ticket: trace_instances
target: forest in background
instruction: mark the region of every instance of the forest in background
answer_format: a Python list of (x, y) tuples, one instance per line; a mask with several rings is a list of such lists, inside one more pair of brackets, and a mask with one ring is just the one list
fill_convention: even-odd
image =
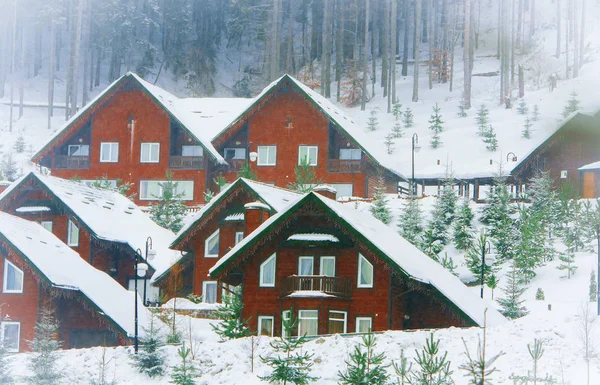
[[(448, 88), (454, 87), (455, 61), (462, 60), (465, 81), (460, 85), (465, 109), (471, 108), (471, 81), (474, 53), (478, 48), (482, 13), (494, 12), (501, 85), (499, 100), (509, 106), (514, 98), (524, 94), (524, 75), (518, 59), (531, 49), (536, 31), (536, 0), (101, 0), (1, 0), (3, 12), (0, 16), (0, 97), (14, 101), (20, 118), (23, 113), (25, 79), (40, 76), (48, 79), (48, 122), (53, 114), (54, 99), (60, 94), (66, 105), (65, 114), (66, 120), (89, 101), (89, 93), (106, 81), (111, 82), (131, 70), (154, 83), (162, 76), (171, 76), (175, 81), (183, 83), (190, 96), (211, 96), (217, 91), (218, 71), (223, 71), (225, 59), (237, 72), (230, 84), (223, 85), (235, 96), (251, 97), (255, 91), (284, 73), (292, 74), (327, 97), (333, 97), (348, 106), (361, 105), (362, 109), (378, 87), (388, 100), (388, 113), (395, 101), (395, 79), (397, 75), (413, 77), (413, 101), (419, 101), (419, 87), (432, 88), (434, 83), (448, 83)], [(575, 77), (584, 59), (586, 0), (544, 0), (540, 6), (548, 7), (550, 2), (556, 10), (556, 56), (566, 55), (566, 78)], [(426, 71), (429, 84), (419, 84), (420, 71)], [(247, 48), (254, 54), (242, 57), (242, 52)]]

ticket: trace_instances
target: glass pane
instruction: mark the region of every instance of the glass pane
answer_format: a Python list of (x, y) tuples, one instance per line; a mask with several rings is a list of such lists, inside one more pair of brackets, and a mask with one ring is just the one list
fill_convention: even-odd
[(309, 150), (309, 161), (311, 165), (316, 165), (317, 163), (317, 151), (318, 153), (317, 147), (310, 147)]
[(79, 243), (79, 230), (78, 228), (73, 222), (69, 220), (68, 225), (68, 244), (71, 246), (77, 246)]
[(51, 221), (42, 221), (41, 223), (42, 227), (43, 227), (47, 230), (51, 232), (52, 232), (53, 228), (53, 222)]
[(145, 143), (142, 143), (141, 146), (141, 160), (145, 162), (147, 162), (149, 159), (149, 144)]
[(370, 286), (372, 285), (373, 281), (373, 266), (362, 256), (360, 256), (360, 268), (359, 285)]
[(314, 262), (312, 257), (301, 257), (299, 260), (299, 268), (298, 275), (302, 275), (306, 276), (309, 275), (313, 275), (313, 268)]
[(269, 147), (263, 146), (259, 146), (258, 149), (258, 163), (261, 164), (268, 164), (269, 160)]
[(117, 143), (113, 143), (111, 147), (111, 160), (115, 162), (118, 161), (118, 152), (119, 148)]
[(235, 237), (235, 242), (236, 246), (242, 239), (243, 241), (244, 233), (242, 232), (236, 232)]
[(6, 289), (10, 291), (22, 291), (23, 279), (23, 272), (10, 263), (6, 262), (7, 273), (6, 277), (7, 281), (6, 284)]
[(217, 299), (217, 286), (216, 282), (210, 282), (204, 284), (203, 300), (203, 302), (208, 303), (216, 303)]
[(89, 156), (89, 145), (69, 145), (68, 148), (68, 155), (73, 156)]
[(212, 236), (208, 239), (207, 244), (207, 249), (206, 254), (209, 255), (218, 255), (219, 253), (219, 233), (216, 233), (216, 234)]
[(309, 336), (314, 336), (318, 334), (318, 311), (314, 310), (301, 310), (299, 313), (299, 335), (302, 336), (304, 335)]
[(305, 146), (300, 146), (299, 149), (299, 164), (303, 163), (303, 161), (305, 161), (307, 157), (307, 147)]
[(159, 157), (159, 144), (152, 144), (151, 147), (151, 161), (156, 162), (158, 161)]
[(331, 311), (329, 314), (328, 331), (329, 334), (334, 334), (345, 333), (346, 323), (346, 312), (335, 312)]
[(20, 324), (3, 324), (4, 340), (4, 344), (6, 349), (13, 352), (18, 350), (19, 340), (19, 334)]
[(261, 284), (264, 285), (274, 285), (275, 281), (275, 258), (271, 257), (269, 260), (261, 265)]
[(203, 155), (203, 150), (201, 146), (183, 145), (182, 148), (182, 156), (194, 156), (198, 157)]
[(334, 277), (335, 275), (335, 258), (333, 257), (322, 257), (321, 260), (320, 275), (322, 275), (330, 277)]
[(359, 149), (340, 149), (340, 160), (360, 160), (361, 158), (361, 150)]
[(193, 189), (194, 185), (193, 181), (178, 181), (175, 188), (175, 194), (183, 194), (181, 198), (183, 200), (193, 200)]
[(269, 150), (269, 164), (275, 164), (276, 162), (276, 147), (274, 146), (270, 146), (268, 152)]
[(264, 317), (260, 319), (260, 331), (259, 335), (264, 336), (272, 336), (273, 324), (273, 318), (268, 318)]
[(282, 312), (282, 337), (287, 337), (291, 335), (292, 330), (290, 330), (288, 331), (286, 327), (286, 321), (289, 321), (291, 316), (291, 311), (289, 310), (287, 310)]
[(357, 319), (357, 332), (360, 333), (369, 333), (371, 330), (371, 319), (364, 318), (362, 319)]

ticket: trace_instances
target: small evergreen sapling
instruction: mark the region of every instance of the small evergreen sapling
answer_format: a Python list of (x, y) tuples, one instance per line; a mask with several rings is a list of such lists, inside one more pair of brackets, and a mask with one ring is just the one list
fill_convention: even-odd
[(412, 368), (412, 363), (409, 362), (408, 358), (405, 357), (404, 350), (401, 350), (400, 360), (399, 363), (393, 362), (392, 363), (393, 368), (397, 376), (397, 385), (405, 385), (410, 384), (410, 379)]
[(521, 297), (525, 291), (525, 289), (520, 282), (514, 262), (507, 279), (505, 288), (503, 289), (504, 297), (497, 300), (501, 308), (500, 312), (505, 316), (512, 319), (520, 318), (528, 314), (528, 312), (525, 306), (523, 306), (524, 301)]
[(139, 372), (147, 375), (152, 378), (164, 375), (164, 365), (165, 357), (160, 343), (154, 327), (155, 318), (153, 313), (150, 319), (150, 328), (146, 332), (146, 336), (140, 340), (142, 345), (138, 354), (132, 354), (133, 365)]
[(106, 358), (106, 347), (102, 347), (101, 355), (98, 361), (98, 372), (97, 377), (91, 380), (90, 383), (92, 385), (117, 385), (117, 381), (113, 376), (113, 380), (109, 379), (109, 375), (108, 373), (110, 364), (114, 361), (114, 357), (112, 358)]
[(382, 187), (376, 187), (374, 201), (369, 209), (372, 215), (387, 225), (391, 221), (392, 217), (390, 208), (386, 197), (384, 193), (385, 189)]
[(316, 176), (315, 167), (311, 166), (307, 158), (303, 158), (300, 163), (301, 164), (295, 166), (294, 170), (295, 176), (295, 181), (289, 184), (288, 183), (288, 188), (297, 191), (301, 193), (307, 193), (313, 190), (314, 187), (322, 183), (320, 181)]
[(464, 338), (462, 339), (465, 350), (465, 354), (467, 361), (458, 368), (466, 372), (464, 377), (470, 377), (469, 385), (476, 385), (491, 384), (491, 380), (490, 378), (497, 369), (493, 366), (500, 356), (504, 354), (503, 352), (498, 353), (490, 358), (486, 357), (485, 334), (484, 335), (484, 341), (483, 345), (478, 338), (478, 342), (476, 355), (472, 355)]
[(214, 331), (223, 339), (235, 339), (249, 336), (252, 334), (247, 325), (248, 324), (247, 320), (242, 320), (243, 302), (237, 290), (233, 292), (223, 295), (222, 300), (223, 304), (216, 309), (215, 313), (215, 317), (221, 320), (215, 325), (211, 325)]
[(539, 119), (540, 114), (538, 105), (536, 103), (533, 107), (532, 114), (532, 118), (530, 119), (534, 122), (537, 122)]
[(575, 248), (574, 243), (571, 238), (568, 238), (565, 244), (566, 248), (564, 252), (560, 253), (559, 256), (560, 264), (556, 267), (562, 271), (566, 271), (566, 278), (570, 279), (575, 272), (577, 268), (575, 264)]
[(578, 94), (575, 92), (571, 93), (571, 94), (566, 106), (564, 108), (562, 114), (563, 119), (565, 119), (570, 115), (575, 112), (579, 110), (579, 106), (580, 102), (578, 99)]
[(400, 138), (404, 136), (404, 129), (400, 121), (396, 121), (394, 124), (394, 126), (392, 128), (392, 133), (394, 138)]
[[(477, 239), (468, 250), (465, 259), (466, 266), (477, 279), (478, 284), (484, 284), (481, 282), (482, 260), (482, 251), (486, 246), (488, 242), (488, 235), (483, 231)], [(489, 266), (484, 262), (483, 271), (483, 279), (485, 283), (489, 276), (494, 273), (494, 266)]]
[(545, 295), (541, 287), (538, 287), (536, 292), (535, 299), (538, 300), (542, 301), (545, 300)]
[(597, 302), (598, 294), (598, 285), (596, 277), (595, 270), (592, 270), (590, 274), (589, 293), (589, 301), (592, 302)]
[(14, 144), (13, 149), (14, 149), (16, 153), (22, 153), (25, 151), (26, 143), (24, 138), (22, 134), (20, 134)]
[(239, 177), (237, 178), (243, 178), (251, 180), (257, 180), (257, 175), (252, 170), (249, 163), (247, 162), (246, 162), (239, 171), (237, 176)]
[(403, 105), (401, 103), (397, 102), (394, 102), (392, 106), (392, 113), (396, 121), (399, 121), (401, 116), (402, 116), (402, 110), (401, 110)]
[(196, 383), (195, 378), (199, 377), (199, 375), (196, 368), (191, 360), (190, 353), (190, 349), (186, 347), (185, 341), (182, 345), (177, 352), (181, 360), (180, 364), (174, 367), (171, 374), (171, 379), (170, 383), (177, 385), (195, 385)]
[(459, 105), (459, 112), (457, 114), (458, 117), (467, 117), (467, 111), (463, 102), (462, 101)]
[(483, 103), (478, 110), (477, 113), (476, 118), (476, 122), (479, 136), (484, 136), (488, 128), (489, 122), (489, 111)]
[(469, 200), (465, 198), (457, 211), (454, 223), (453, 240), (455, 245), (458, 250), (466, 250), (470, 249), (473, 243), (473, 221), (474, 215), (469, 205)]
[(379, 127), (379, 123), (377, 115), (379, 109), (375, 108), (370, 110), (370, 114), (368, 119), (367, 122), (367, 129), (370, 131), (376, 131)]
[(339, 384), (346, 385), (361, 385), (365, 384), (374, 385), (387, 385), (389, 380), (389, 376), (387, 372), (388, 365), (384, 365), (383, 362), (386, 358), (384, 353), (375, 353), (376, 339), (372, 333), (362, 336), (362, 343), (356, 345), (353, 352), (349, 356), (349, 360), (346, 360), (346, 370), (343, 372), (338, 372)]
[(27, 378), (27, 382), (31, 384), (50, 385), (58, 385), (64, 375), (57, 365), (58, 357), (57, 352), (61, 347), (63, 343), (56, 339), (58, 332), (59, 325), (51, 311), (47, 309), (43, 309), (40, 318), (35, 327), (35, 336), (33, 340), (29, 342), (30, 349), (34, 352), (29, 359), (28, 366), (32, 375)]
[(404, 116), (403, 121), (405, 129), (406, 128), (410, 128), (413, 126), (414, 122), (414, 117), (411, 109), (407, 107), (405, 111), (404, 112)]
[(493, 273), (489, 275), (486, 281), (486, 284), (491, 291), (491, 298), (493, 301), (494, 297), (494, 291), (497, 287), (499, 282), (495, 273)]
[(398, 230), (401, 236), (414, 245), (418, 245), (418, 241), (423, 233), (422, 218), (422, 214), (418, 200), (412, 195), (411, 199), (407, 200), (403, 206), (403, 215), (401, 215), (398, 221)]
[(387, 135), (386, 136), (384, 142), (385, 147), (386, 145), (386, 151), (389, 155), (393, 154), (394, 150), (394, 140), (395, 136), (393, 132), (391, 132)]
[(450, 362), (447, 357), (448, 352), (441, 353), (439, 346), (440, 341), (434, 339), (434, 335), (432, 332), (426, 342), (426, 344), (421, 351), (415, 350), (417, 356), (415, 359), (416, 366), (411, 375), (411, 384), (426, 385), (450, 385), (454, 383), (451, 377), (453, 372), (450, 369)]
[(159, 202), (150, 206), (149, 214), (153, 221), (159, 225), (176, 233), (183, 227), (183, 220), (187, 209), (183, 202), (184, 192), (177, 192), (178, 183), (173, 181), (171, 173), (167, 173), (167, 181), (160, 183), (161, 189), (161, 195), (156, 197)]
[(484, 136), (483, 142), (486, 144), (486, 149), (489, 151), (494, 152), (497, 150), (498, 146), (498, 142), (497, 140), (495, 131), (492, 125), (489, 125), (488, 129), (485, 131)]
[(516, 110), (519, 115), (527, 115), (529, 110), (527, 105), (524, 99), (522, 97), (519, 101), (518, 105)]
[(440, 138), (439, 134), (437, 133), (438, 132), (434, 133), (430, 141), (430, 146), (434, 149), (436, 149), (440, 147), (443, 143)]
[(530, 139), (531, 137), (531, 129), (532, 125), (531, 121), (529, 117), (526, 117), (524, 125), (524, 129), (522, 131), (522, 137), (526, 139)]
[(13, 154), (9, 152), (5, 154), (0, 165), (0, 168), (5, 179), (11, 182), (15, 181), (19, 177), (17, 176), (18, 172), (16, 162), (14, 159)]

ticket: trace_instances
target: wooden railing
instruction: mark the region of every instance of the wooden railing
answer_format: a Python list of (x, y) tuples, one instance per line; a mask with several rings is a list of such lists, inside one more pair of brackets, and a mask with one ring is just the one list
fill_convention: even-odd
[(364, 162), (362, 159), (354, 160), (329, 159), (328, 159), (327, 162), (327, 172), (334, 173), (351, 173), (349, 174), (358, 173), (362, 173), (364, 170)]
[(298, 292), (304, 291), (322, 293), (338, 297), (346, 298), (350, 298), (352, 294), (352, 282), (349, 278), (319, 276), (302, 276), (292, 275), (284, 278), (281, 285), (281, 296), (283, 297)]
[(54, 168), (61, 169), (90, 169), (90, 160), (89, 156), (75, 156), (59, 155), (54, 156)]
[(204, 169), (204, 158), (200, 156), (201, 157), (195, 156), (169, 156), (169, 169), (196, 170), (200, 170)]
[(235, 171), (235, 172), (239, 171), (248, 163), (248, 159), (227, 159), (228, 164), (230, 165), (229, 170), (230, 171)]

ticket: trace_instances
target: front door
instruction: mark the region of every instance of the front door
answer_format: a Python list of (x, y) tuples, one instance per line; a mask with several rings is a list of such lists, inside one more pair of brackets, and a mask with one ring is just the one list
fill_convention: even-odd
[(587, 172), (583, 172), (583, 182), (582, 197), (587, 199), (596, 197), (595, 196), (595, 172), (593, 171), (585, 171)]

